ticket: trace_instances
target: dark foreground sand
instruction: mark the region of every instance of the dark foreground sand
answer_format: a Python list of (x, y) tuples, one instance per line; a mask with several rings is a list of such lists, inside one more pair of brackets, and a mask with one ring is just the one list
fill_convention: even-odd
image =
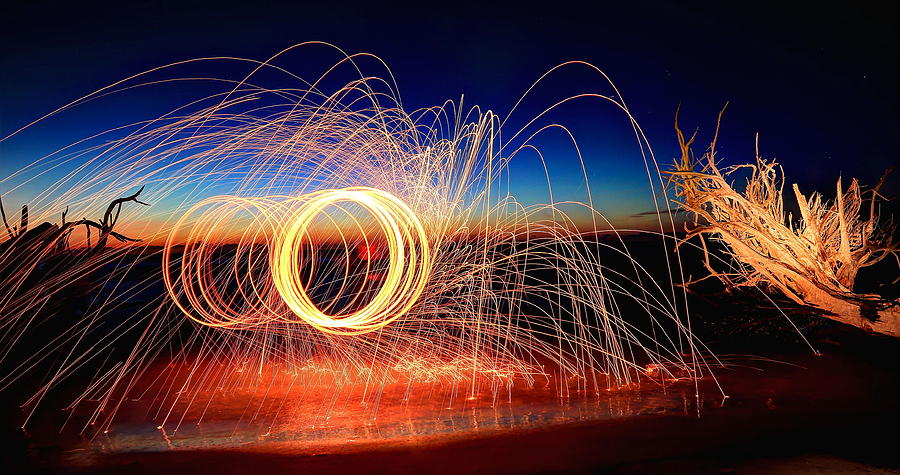
[[(626, 422), (618, 421), (457, 440), (400, 441), (385, 447), (361, 446), (336, 448), (326, 453), (312, 454), (287, 447), (269, 447), (263, 450), (180, 451), (112, 456), (93, 467), (53, 467), (64, 472), (151, 474), (156, 473), (204, 473), (227, 474), (268, 473), (523, 473), (546, 472), (677, 473), (895, 473), (896, 442), (890, 443), (883, 439), (870, 446), (861, 439), (873, 437), (865, 432), (874, 428), (845, 414), (824, 422), (813, 414), (779, 415), (744, 414), (725, 417), (705, 417), (701, 420), (667, 417), (650, 417)], [(892, 438), (889, 431), (879, 437)]]
[(25, 473), (54, 473), (202, 474), (350, 473), (524, 473), (547, 472), (664, 473), (900, 473), (900, 429), (897, 405), (900, 400), (900, 358), (890, 358), (896, 345), (890, 344), (886, 354), (883, 347), (869, 354), (864, 347), (837, 350), (820, 357), (794, 357), (793, 362), (806, 366), (767, 365), (764, 372), (737, 369), (721, 378), (733, 397), (720, 409), (707, 409), (700, 418), (682, 415), (642, 416), (515, 431), (483, 432), (392, 440), (388, 442), (357, 442), (317, 447), (286, 442), (223, 450), (176, 450), (161, 452), (108, 455), (79, 466), (65, 465), (60, 459), (36, 453), (15, 460), (6, 468)]

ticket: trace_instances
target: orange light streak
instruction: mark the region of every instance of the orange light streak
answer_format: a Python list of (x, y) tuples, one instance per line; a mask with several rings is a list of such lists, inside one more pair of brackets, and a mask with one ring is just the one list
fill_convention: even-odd
[[(378, 407), (381, 387), (399, 374), (411, 381), (467, 382), (463, 399), (517, 385), (548, 384), (562, 397), (581, 390), (595, 393), (648, 380), (708, 374), (709, 353), (690, 330), (690, 313), (684, 293), (671, 221), (655, 215), (660, 227), (646, 238), (656, 240), (666, 271), (639, 263), (593, 198), (583, 155), (569, 130), (545, 117), (562, 105), (577, 100), (601, 100), (633, 127), (641, 160), (633, 164), (648, 175), (647, 197), (656, 206), (663, 180), (646, 139), (615, 87), (597, 67), (572, 61), (553, 69), (580, 68), (596, 74), (599, 92), (563, 98), (533, 117), (522, 117), (517, 107), (544, 78), (534, 83), (506, 116), (453, 101), (411, 112), (403, 107), (389, 68), (369, 54), (347, 55), (335, 48), (340, 60), (317, 77), (300, 78), (277, 63), (281, 55), (262, 61), (227, 58), (200, 59), (157, 68), (102, 89), (55, 112), (68, 113), (78, 105), (144, 87), (175, 87), (182, 81), (208, 81), (213, 91), (166, 114), (89, 137), (40, 159), (0, 181), (3, 193), (20, 192), (37, 176), (55, 182), (28, 203), (32, 222), (56, 222), (68, 207), (72, 216), (93, 216), (115, 198), (146, 186), (141, 199), (152, 206), (122, 208), (120, 229), (142, 241), (81, 255), (73, 248), (66, 265), (33, 288), (28, 286), (42, 270), (41, 261), (19, 266), (13, 246), (6, 256), (16, 272), (0, 282), (0, 353), (14, 355), (46, 319), (40, 312), (74, 282), (93, 282), (90, 307), (13, 363), (14, 371), (0, 376), (0, 387), (29, 372), (48, 369), (46, 384), (27, 401), (35, 408), (49, 390), (82, 370), (98, 371), (94, 382), (81, 398), (101, 401), (92, 420), (100, 427), (110, 426), (118, 406), (138, 392), (156, 359), (167, 358), (184, 366), (184, 378), (159, 373), (159, 425), (180, 424), (186, 406), (206, 408), (210, 391), (241, 384), (267, 392), (266, 367), (298, 373), (298, 385), (309, 387), (323, 371), (298, 371), (313, 362), (329, 369), (328, 387), (362, 394), (359, 401)], [(572, 165), (583, 170), (583, 199), (553, 195), (551, 170), (537, 144), (548, 131), (563, 131)], [(515, 168), (532, 166), (546, 173), (546, 203), (525, 204), (515, 196)], [(246, 78), (178, 78), (178, 66), (212, 66), (221, 62), (249, 66)], [(334, 47), (315, 42), (290, 49)], [(385, 68), (369, 75), (366, 64)], [(39, 255), (57, 257), (50, 246)], [(286, 79), (268, 83), (270, 73)]]
[[(413, 211), (401, 200), (392, 194), (369, 187), (354, 187), (340, 190), (325, 190), (282, 201), (247, 199), (230, 196), (216, 197), (202, 202), (187, 212), (173, 229), (166, 243), (163, 256), (163, 279), (170, 297), (188, 318), (203, 325), (220, 328), (247, 328), (277, 321), (281, 323), (306, 323), (323, 332), (338, 335), (352, 335), (366, 333), (382, 328), (408, 312), (425, 290), (430, 274), (433, 259), (424, 227)], [(313, 220), (328, 208), (343, 202), (359, 203), (376, 218), (377, 226), (386, 239), (388, 254), (388, 269), (386, 275), (376, 274), (384, 282), (370, 302), (358, 310), (342, 315), (327, 315), (313, 302), (298, 271), (302, 266), (301, 258)], [(238, 247), (252, 252), (262, 232), (275, 238), (269, 249), (269, 267), (265, 283), (249, 282), (240, 284), (243, 294), (253, 301), (255, 312), (236, 311), (222, 300), (228, 298), (216, 285), (216, 276), (202, 260), (212, 258), (214, 240), (202, 232), (215, 232), (226, 225), (236, 211), (257, 211), (252, 224), (241, 237)], [(192, 248), (185, 251), (180, 260), (181, 274), (177, 281), (172, 276), (172, 253), (177, 233), (184, 221), (206, 205), (213, 203), (224, 204), (204, 213), (191, 229), (187, 241)], [(277, 303), (265, 301), (277, 295), (293, 314), (277, 312)], [(242, 280), (240, 263), (237, 258), (231, 270), (236, 279)], [(188, 303), (182, 303), (178, 291), (182, 289)], [(355, 225), (362, 230), (362, 224), (354, 218)], [(273, 284), (278, 293), (271, 292)]]

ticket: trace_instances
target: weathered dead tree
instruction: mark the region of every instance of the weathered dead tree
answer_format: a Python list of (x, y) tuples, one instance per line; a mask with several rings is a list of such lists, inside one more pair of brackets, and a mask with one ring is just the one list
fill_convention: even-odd
[[(800, 212), (799, 221), (795, 226), (783, 206), (783, 172), (775, 161), (760, 158), (758, 152), (755, 163), (718, 169), (716, 162), (715, 149), (721, 117), (720, 113), (714, 137), (707, 152), (698, 159), (690, 152), (696, 133), (687, 140), (679, 127), (676, 114), (675, 126), (681, 153), (669, 175), (674, 186), (678, 204), (693, 216), (693, 221), (687, 224), (688, 238), (698, 236), (701, 242), (710, 276), (721, 280), (727, 287), (758, 286), (779, 291), (796, 303), (828, 318), (872, 332), (900, 337), (900, 301), (887, 299), (875, 294), (854, 293), (854, 285), (858, 271), (891, 256), (898, 258), (898, 247), (892, 241), (893, 229), (880, 226), (876, 203), (882, 182), (866, 193), (871, 196), (867, 199), (855, 178), (846, 189), (838, 178), (835, 199), (828, 202), (820, 193), (804, 196), (795, 183), (792, 188)], [(721, 242), (736, 265), (732, 272), (719, 272), (711, 266), (707, 237)], [(743, 192), (736, 191), (726, 178), (739, 170), (750, 171)]]
[[(9, 320), (9, 316), (50, 305), (57, 293), (90, 275), (108, 255), (103, 252), (110, 237), (122, 242), (135, 242), (140, 240), (128, 237), (114, 230), (124, 204), (130, 202), (142, 204), (138, 199), (143, 188), (132, 195), (113, 200), (108, 206), (101, 220), (96, 221), (85, 218), (77, 221), (67, 221), (68, 209), (62, 213), (60, 224), (44, 222), (30, 229), (28, 223), (28, 207), (23, 205), (20, 225), (10, 227), (0, 200), (0, 213), (9, 238), (0, 244), (0, 317), (0, 326)], [(82, 225), (88, 233), (92, 230), (98, 233), (98, 238), (91, 244), (89, 237), (86, 248), (69, 249), (69, 242), (72, 232)]]
[[(137, 242), (141, 240), (128, 237), (114, 230), (120, 216), (122, 207), (125, 203), (134, 202), (143, 205), (148, 205), (138, 199), (145, 187), (141, 187), (136, 193), (111, 201), (106, 210), (102, 219), (97, 221), (86, 218), (75, 221), (67, 221), (68, 208), (64, 211), (59, 225), (45, 222), (30, 230), (28, 228), (28, 205), (22, 207), (21, 217), (19, 226), (10, 227), (0, 199), (0, 214), (10, 239), (0, 244), (0, 257), (7, 257), (11, 250), (38, 249), (48, 252), (60, 252), (68, 249), (69, 238), (74, 230), (80, 226), (84, 226), (87, 234), (87, 249), (95, 252), (106, 248), (110, 236), (121, 242)], [(96, 241), (92, 245), (91, 238), (91, 232), (93, 228), (98, 234)]]

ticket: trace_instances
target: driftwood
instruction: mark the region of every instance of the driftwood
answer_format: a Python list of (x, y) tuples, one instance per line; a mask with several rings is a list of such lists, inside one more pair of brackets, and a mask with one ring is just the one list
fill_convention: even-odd
[[(715, 277), (731, 288), (742, 286), (761, 286), (779, 291), (796, 303), (811, 309), (825, 317), (872, 332), (900, 337), (900, 301), (854, 292), (854, 285), (858, 271), (891, 256), (898, 257), (898, 246), (892, 242), (893, 229), (880, 226), (876, 206), (880, 184), (867, 192), (868, 200), (855, 178), (846, 189), (838, 179), (834, 201), (827, 201), (819, 194), (803, 195), (796, 184), (791, 188), (800, 210), (799, 224), (793, 225), (783, 206), (783, 172), (775, 161), (762, 159), (757, 155), (755, 163), (719, 169), (716, 163), (715, 149), (721, 115), (708, 151), (697, 160), (690, 150), (697, 133), (687, 139), (679, 128), (676, 114), (675, 126), (681, 153), (669, 174), (679, 205), (693, 216), (694, 220), (686, 225), (689, 238), (699, 236), (710, 275), (703, 278)], [(706, 237), (721, 242), (735, 262), (736, 270), (729, 272), (715, 271), (711, 265)], [(751, 172), (743, 192), (736, 191), (726, 177), (740, 169)]]
[[(0, 256), (4, 257), (8, 256), (10, 250), (20, 250), (24, 248), (42, 248), (46, 250), (63, 251), (68, 249), (68, 245), (71, 234), (77, 227), (84, 226), (87, 232), (87, 249), (97, 251), (104, 249), (107, 245), (109, 236), (121, 242), (137, 242), (141, 240), (128, 237), (113, 230), (119, 218), (123, 204), (130, 202), (147, 205), (137, 199), (144, 189), (142, 186), (136, 193), (111, 201), (106, 210), (102, 219), (97, 221), (86, 218), (74, 221), (67, 221), (68, 208), (64, 211), (59, 225), (45, 222), (30, 230), (28, 228), (28, 205), (22, 207), (20, 226), (9, 226), (4, 208), (0, 198), (0, 213), (10, 240), (0, 243)], [(97, 231), (97, 240), (91, 244), (91, 229)]]

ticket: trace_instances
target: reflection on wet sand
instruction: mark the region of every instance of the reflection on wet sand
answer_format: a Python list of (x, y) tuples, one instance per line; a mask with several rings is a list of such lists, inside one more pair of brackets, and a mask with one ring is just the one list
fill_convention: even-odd
[[(248, 448), (256, 450), (288, 444), (297, 452), (318, 451), (348, 443), (373, 443), (412, 438), (463, 438), (475, 435), (640, 415), (677, 414), (687, 415), (696, 410), (696, 389), (693, 383), (658, 384), (601, 392), (571, 392), (569, 397), (561, 398), (552, 384), (503, 388), (499, 390), (488, 387), (474, 397), (466, 397), (471, 383), (412, 383), (399, 381), (376, 388), (356, 385), (302, 384), (305, 379), (288, 378), (275, 385), (224, 389), (220, 387), (201, 393), (190, 393), (172, 405), (163, 399), (131, 398), (118, 409), (115, 422), (105, 431), (63, 447), (65, 464), (89, 466), (105, 455), (176, 450)], [(703, 384), (711, 396), (719, 392), (709, 384)], [(166, 425), (158, 425), (162, 417), (167, 420)], [(88, 418), (89, 410), (83, 410), (83, 415)]]

